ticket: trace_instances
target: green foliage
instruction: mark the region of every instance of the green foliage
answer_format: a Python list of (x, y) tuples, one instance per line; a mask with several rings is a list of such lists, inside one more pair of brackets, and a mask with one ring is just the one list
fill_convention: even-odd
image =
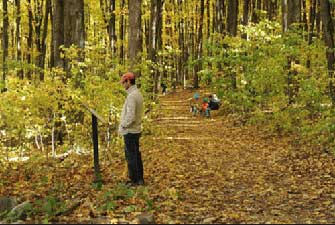
[[(218, 34), (213, 36), (213, 41), (206, 43), (206, 49), (212, 53), (210, 57), (204, 57), (202, 62), (205, 67), (200, 73), (204, 85), (208, 85), (208, 80), (211, 80), (211, 89), (221, 97), (224, 104), (223, 108), (242, 114), (248, 119), (250, 123), (266, 125), (272, 132), (287, 133), (293, 132), (301, 135), (304, 141), (312, 140), (317, 145), (325, 145), (334, 150), (334, 138), (332, 132), (331, 102), (328, 91), (328, 79), (324, 46), (320, 40), (315, 40), (310, 46), (299, 29), (292, 30), (283, 35), (279, 23), (263, 20), (258, 24), (251, 24), (247, 26), (240, 26), (241, 33), (247, 34), (247, 40), (236, 37), (223, 37)], [(236, 79), (236, 89), (232, 87), (233, 78)], [(289, 93), (291, 93), (293, 103), (289, 104)], [(312, 64), (308, 69), (306, 65), (308, 60)], [(288, 58), (293, 61), (288, 67)], [(288, 79), (292, 79), (289, 86)]]

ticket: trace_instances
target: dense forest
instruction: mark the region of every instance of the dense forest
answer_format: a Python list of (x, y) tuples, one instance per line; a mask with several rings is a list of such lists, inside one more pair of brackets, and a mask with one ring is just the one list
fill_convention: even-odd
[(121, 1), (106, 0), (94, 1), (72, 0), (62, 1), (40, 0), (2, 0), (2, 33), (1, 126), (1, 157), (8, 156), (11, 152), (41, 150), (48, 154), (51, 147), (54, 155), (57, 147), (72, 146), (88, 134), (81, 102), (85, 102), (115, 123), (117, 119), (122, 92), (117, 82), (123, 71), (132, 70), (140, 74), (140, 84), (148, 99), (154, 100), (162, 82), (166, 82), (171, 86), (195, 87), (204, 86), (217, 90), (219, 96), (224, 98), (232, 111), (246, 115), (251, 122), (268, 123), (271, 129), (281, 132), (297, 132), (330, 151), (334, 144), (334, 119), (332, 114), (335, 97), (333, 80), (334, 54), (332, 50), (334, 45), (332, 16), (335, 12), (331, 2), (318, 0), (294, 0), (290, 1), (264, 0), (231, 0), (171, 1), (167, 0), (139, 1)]
[[(277, 135), (296, 135), (295, 144), (299, 146), (308, 145), (333, 157), (335, 150), (335, 82), (334, 24), (335, 8), (331, 0), (100, 0), (2, 0), (0, 19), (1, 24), (0, 135), (0, 168), (7, 168), (13, 159), (28, 157), (34, 160), (49, 160), (73, 151), (91, 151), (91, 116), (84, 106), (92, 108), (108, 122), (99, 124), (99, 138), (102, 155), (108, 158), (123, 144), (117, 133), (120, 111), (126, 94), (119, 82), (121, 74), (133, 70), (138, 76), (138, 85), (145, 98), (144, 135), (153, 133), (152, 121), (160, 101), (161, 84), (165, 83), (171, 91), (179, 88), (197, 90), (204, 89), (217, 94), (222, 101), (221, 115), (235, 115), (243, 125), (260, 126)], [(0, 180), (0, 188), (4, 185)]]

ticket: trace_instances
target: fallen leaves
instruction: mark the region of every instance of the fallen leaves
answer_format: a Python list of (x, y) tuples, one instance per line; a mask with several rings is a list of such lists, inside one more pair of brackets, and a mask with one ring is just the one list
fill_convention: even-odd
[[(332, 157), (302, 147), (298, 149), (291, 147), (289, 137), (275, 137), (252, 126), (233, 126), (233, 120), (223, 117), (217, 117), (212, 120), (206, 120), (202, 118), (190, 118), (186, 105), (178, 105), (177, 119), (166, 119), (174, 116), (173, 110), (164, 111), (165, 115), (161, 115), (161, 119), (152, 124), (154, 135), (142, 135), (141, 147), (146, 183), (145, 187), (131, 188), (121, 185), (127, 174), (123, 151), (113, 152), (112, 162), (102, 157), (101, 169), (104, 182), (100, 190), (94, 189), (91, 184), (94, 178), (93, 165), (91, 156), (70, 156), (62, 162), (50, 165), (42, 164), (30, 165), (25, 171), (23, 166), (13, 169), (8, 173), (0, 172), (0, 195), (19, 196), (23, 200), (35, 201), (56, 194), (59, 200), (69, 207), (74, 203), (81, 202), (69, 215), (60, 215), (57, 222), (104, 223), (118, 224), (123, 223), (140, 223), (138, 216), (144, 213), (154, 218), (155, 223), (207, 223), (335, 223), (335, 176), (335, 163)], [(183, 92), (165, 97), (164, 101), (173, 101), (192, 93)], [(43, 221), (43, 215), (37, 215), (33, 218), (28, 218), (30, 222)]]

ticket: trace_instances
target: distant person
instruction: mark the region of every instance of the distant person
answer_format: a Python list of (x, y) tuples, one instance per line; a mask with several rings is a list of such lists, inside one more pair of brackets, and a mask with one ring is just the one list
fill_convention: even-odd
[(121, 82), (128, 95), (126, 99), (122, 110), (119, 128), (119, 134), (124, 137), (125, 151), (125, 157), (127, 162), (128, 170), (129, 181), (126, 183), (133, 186), (140, 185), (144, 185), (143, 172), (143, 166), (140, 149), (139, 148), (139, 141), (141, 134), (141, 130), (143, 111), (143, 98), (140, 92), (135, 83), (135, 73), (129, 72), (122, 75)]
[(167, 91), (167, 85), (165, 83), (161, 83), (162, 92), (163, 96), (165, 96)]
[(201, 111), (201, 115), (206, 116), (208, 119), (210, 116), (210, 111), (211, 109), (209, 107), (209, 100), (208, 98), (204, 98), (202, 103), (200, 113)]
[(210, 110), (218, 110), (220, 106), (220, 101), (215, 94), (211, 95), (209, 97), (209, 106)]
[(196, 116), (196, 115), (200, 110), (201, 103), (200, 100), (200, 95), (199, 93), (195, 93), (193, 96), (193, 98), (191, 98), (190, 103), (190, 112), (194, 115), (192, 116)]

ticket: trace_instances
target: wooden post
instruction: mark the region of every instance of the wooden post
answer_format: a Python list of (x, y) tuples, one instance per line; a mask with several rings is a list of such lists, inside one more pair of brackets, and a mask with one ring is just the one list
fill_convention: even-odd
[(98, 183), (98, 184), (102, 182), (102, 177), (100, 172), (99, 161), (98, 139), (98, 120), (99, 120), (103, 123), (107, 123), (107, 121), (102, 117), (94, 110), (89, 107), (84, 103), (81, 104), (91, 113), (92, 119), (92, 135), (94, 154), (94, 164), (95, 178), (94, 183)]
[(98, 141), (98, 123), (97, 118), (93, 113), (92, 115), (92, 133), (94, 152), (94, 164), (95, 178), (95, 182), (101, 182), (102, 180), (100, 172), (99, 161)]

